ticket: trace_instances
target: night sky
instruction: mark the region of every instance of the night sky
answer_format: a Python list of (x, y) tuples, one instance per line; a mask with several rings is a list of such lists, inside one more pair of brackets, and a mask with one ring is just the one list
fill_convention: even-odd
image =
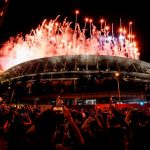
[(138, 42), (138, 46), (140, 50), (141, 55), (140, 59), (145, 61), (150, 62), (150, 41), (149, 37), (150, 33), (150, 18), (149, 14), (150, 8), (148, 4), (148, 1), (144, 0), (140, 1), (132, 0), (122, 0), (120, 1), (110, 0), (57, 0), (11, 0), (7, 13), (4, 20), (3, 25), (0, 30), (0, 40), (5, 41), (11, 36), (16, 36), (20, 32), (25, 33), (23, 34), (29, 33), (31, 29), (35, 29), (44, 19), (55, 19), (57, 15), (61, 15), (60, 19), (67, 17), (69, 21), (75, 21), (75, 10), (78, 9), (80, 10), (80, 14), (78, 17), (79, 22), (84, 23), (84, 17), (90, 17), (94, 20), (94, 24), (98, 24), (100, 18), (105, 18), (109, 24), (114, 23), (114, 26), (119, 26), (119, 21), (121, 17), (122, 23), (128, 27), (128, 22), (133, 20), (133, 30), (136, 35), (136, 41)]

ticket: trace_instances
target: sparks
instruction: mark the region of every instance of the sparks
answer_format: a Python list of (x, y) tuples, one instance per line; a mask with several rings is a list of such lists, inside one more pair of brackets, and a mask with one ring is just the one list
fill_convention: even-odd
[[(37, 29), (33, 30), (28, 34), (24, 38), (21, 34), (16, 37), (10, 37), (9, 41), (5, 42), (0, 50), (0, 65), (2, 68), (2, 70), (5, 70), (20, 63), (34, 59), (46, 57), (65, 55), (104, 55), (124, 57), (128, 57), (134, 59), (139, 59), (140, 54), (136, 45), (132, 43), (135, 42), (135, 37), (133, 41), (131, 38), (132, 34), (130, 32), (128, 38), (124, 33), (119, 37), (114, 37), (109, 31), (110, 29), (107, 25), (105, 30), (102, 25), (104, 21), (103, 19), (100, 20), (101, 24), (101, 29), (99, 31), (93, 23), (93, 20), (86, 18), (85, 21), (85, 25), (83, 29), (85, 29), (87, 21), (89, 21), (91, 25), (90, 24), (90, 29), (86, 29), (86, 32), (90, 32), (91, 36), (87, 37), (85, 30), (81, 30), (79, 23), (76, 24), (76, 32), (70, 27), (71, 23), (65, 17), (63, 23), (58, 22), (58, 17), (54, 20), (44, 20), (41, 25), (38, 26)], [(77, 9), (76, 14), (80, 13)]]

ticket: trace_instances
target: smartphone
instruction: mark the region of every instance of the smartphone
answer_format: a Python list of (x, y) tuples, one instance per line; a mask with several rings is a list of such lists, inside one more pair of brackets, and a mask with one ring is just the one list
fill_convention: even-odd
[(60, 111), (60, 112), (64, 111), (64, 110), (63, 106), (55, 106), (54, 108), (53, 106), (53, 111)]

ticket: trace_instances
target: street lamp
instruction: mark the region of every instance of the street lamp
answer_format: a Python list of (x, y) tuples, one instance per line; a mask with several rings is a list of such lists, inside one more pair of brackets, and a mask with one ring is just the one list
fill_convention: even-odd
[(117, 81), (118, 93), (118, 98), (120, 102), (120, 84), (119, 79), (120, 73), (116, 72), (115, 75), (115, 77)]

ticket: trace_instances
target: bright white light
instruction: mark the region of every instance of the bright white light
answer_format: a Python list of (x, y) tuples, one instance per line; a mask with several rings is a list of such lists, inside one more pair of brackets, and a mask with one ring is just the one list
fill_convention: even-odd
[(125, 36), (121, 35), (119, 35), (119, 40), (122, 41), (125, 39)]

